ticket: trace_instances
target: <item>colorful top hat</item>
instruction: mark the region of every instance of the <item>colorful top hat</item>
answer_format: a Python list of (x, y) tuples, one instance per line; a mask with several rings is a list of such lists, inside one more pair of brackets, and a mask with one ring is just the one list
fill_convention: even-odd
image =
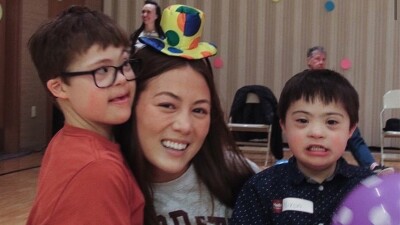
[(213, 44), (205, 42), (200, 42), (201, 36), (203, 32), (204, 14), (202, 11), (195, 8), (184, 5), (172, 5), (164, 9), (160, 24), (165, 34), (165, 38), (164, 39), (148, 37), (140, 37), (139, 40), (143, 43), (167, 55), (181, 57), (189, 59), (200, 59), (212, 56), (217, 53), (217, 49)]

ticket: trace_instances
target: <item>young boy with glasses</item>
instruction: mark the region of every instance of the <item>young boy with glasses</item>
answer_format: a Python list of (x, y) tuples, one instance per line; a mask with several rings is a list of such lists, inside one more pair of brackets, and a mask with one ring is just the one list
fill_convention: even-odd
[(54, 19), (40, 26), (30, 39), (28, 44), (32, 59), (37, 69), (40, 78), (64, 115), (65, 123), (63, 127), (52, 139), (47, 148), (42, 163), (38, 183), (38, 192), (28, 219), (28, 224), (143, 224), (144, 198), (124, 158), (130, 152), (121, 152), (120, 147), (123, 143), (123, 137), (115, 134), (127, 133), (121, 130), (130, 118), (136, 85), (135, 68), (139, 62), (128, 58), (129, 41), (126, 34), (107, 15), (81, 6), (73, 6)]

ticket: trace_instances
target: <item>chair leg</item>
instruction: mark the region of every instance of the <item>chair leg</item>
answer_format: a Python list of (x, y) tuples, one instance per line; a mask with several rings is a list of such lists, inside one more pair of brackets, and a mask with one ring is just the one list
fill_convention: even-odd
[(271, 147), (268, 147), (266, 153), (266, 159), (264, 165), (266, 167), (268, 167), (269, 156), (270, 148)]
[(380, 139), (380, 145), (381, 161), (381, 165), (384, 166), (384, 145), (383, 147), (384, 143), (384, 138), (382, 133), (381, 132)]

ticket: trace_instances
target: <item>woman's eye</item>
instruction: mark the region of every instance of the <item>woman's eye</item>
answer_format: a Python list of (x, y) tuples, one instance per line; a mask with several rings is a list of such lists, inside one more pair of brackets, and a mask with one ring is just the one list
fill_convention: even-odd
[(160, 103), (159, 106), (165, 108), (171, 109), (175, 108), (173, 104), (167, 103)]
[(195, 113), (208, 114), (208, 110), (201, 108), (197, 108), (193, 110)]

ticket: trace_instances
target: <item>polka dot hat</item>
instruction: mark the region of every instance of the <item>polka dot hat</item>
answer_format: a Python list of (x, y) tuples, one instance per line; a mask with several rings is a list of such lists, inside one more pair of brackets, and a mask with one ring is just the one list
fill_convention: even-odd
[(181, 57), (189, 59), (200, 59), (212, 56), (217, 53), (217, 49), (213, 44), (206, 42), (200, 42), (201, 36), (203, 31), (204, 19), (204, 14), (201, 10), (185, 5), (172, 5), (164, 9), (160, 24), (164, 32), (166, 37), (163, 39), (148, 37), (140, 37), (139, 40), (143, 43), (167, 55)]

